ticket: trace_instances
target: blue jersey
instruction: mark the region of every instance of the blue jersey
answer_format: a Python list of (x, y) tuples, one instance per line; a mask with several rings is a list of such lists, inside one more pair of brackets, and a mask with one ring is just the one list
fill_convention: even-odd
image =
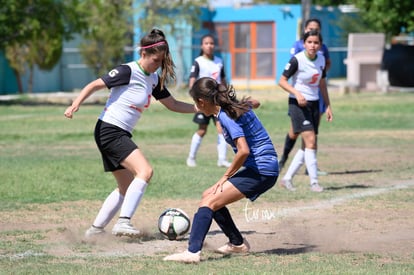
[(244, 137), (250, 149), (250, 153), (243, 165), (244, 166), (252, 169), (260, 174), (268, 176), (278, 176), (279, 170), (276, 150), (266, 130), (258, 118), (251, 109), (236, 120), (231, 119), (224, 111), (220, 111), (218, 115), (218, 119), (220, 122), (223, 129), (223, 134), (227, 143), (231, 146), (234, 152), (237, 153), (237, 148), (234, 142), (234, 140), (240, 137)]

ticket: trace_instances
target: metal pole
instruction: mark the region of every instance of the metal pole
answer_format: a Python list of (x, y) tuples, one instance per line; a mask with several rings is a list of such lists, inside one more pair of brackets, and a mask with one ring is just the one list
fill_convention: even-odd
[(304, 29), (304, 25), (306, 21), (310, 18), (311, 0), (301, 0), (302, 10), (302, 30)]

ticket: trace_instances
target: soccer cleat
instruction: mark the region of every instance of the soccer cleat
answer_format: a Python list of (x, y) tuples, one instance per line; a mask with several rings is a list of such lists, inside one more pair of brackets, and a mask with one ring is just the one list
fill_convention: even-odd
[(323, 191), (323, 187), (321, 187), (318, 183), (314, 183), (312, 184), (311, 185), (311, 191), (316, 192), (321, 192)]
[(187, 158), (186, 163), (188, 167), (195, 167), (197, 166), (196, 161), (196, 160), (191, 158)]
[(85, 234), (85, 238), (89, 238), (95, 236), (105, 233), (105, 230), (103, 228), (99, 227), (91, 226), (90, 228), (86, 230)]
[(217, 166), (220, 167), (226, 167), (226, 168), (230, 167), (231, 163), (226, 160), (218, 160), (217, 162)]
[(217, 249), (216, 252), (223, 254), (243, 253), (248, 253), (250, 249), (250, 246), (246, 239), (243, 239), (243, 243), (240, 245), (235, 245), (230, 243), (230, 242)]
[(292, 180), (287, 180), (283, 179), (280, 183), (280, 186), (285, 188), (290, 191), (296, 191), (296, 189), (293, 185), (291, 181)]
[(112, 230), (112, 234), (116, 236), (122, 236), (137, 237), (142, 234), (141, 233), (140, 231), (134, 228), (129, 219), (125, 218), (120, 218), (114, 226)]
[(187, 250), (186, 251), (179, 253), (174, 254), (164, 257), (163, 261), (173, 261), (187, 263), (199, 263), (201, 259), (201, 251), (194, 253), (191, 252)]

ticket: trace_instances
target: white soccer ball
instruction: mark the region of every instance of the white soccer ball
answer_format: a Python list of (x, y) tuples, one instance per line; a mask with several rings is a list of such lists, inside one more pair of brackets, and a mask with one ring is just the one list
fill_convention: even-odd
[(167, 208), (160, 216), (158, 222), (158, 228), (161, 234), (166, 238), (170, 240), (177, 240), (182, 239), (189, 230), (191, 224), (189, 216), (182, 210), (178, 208)]

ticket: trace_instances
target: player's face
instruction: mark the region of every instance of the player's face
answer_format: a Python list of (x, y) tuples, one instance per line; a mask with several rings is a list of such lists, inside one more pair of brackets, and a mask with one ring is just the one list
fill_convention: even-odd
[(312, 58), (315, 57), (316, 54), (320, 47), (320, 42), (319, 37), (315, 35), (311, 35), (304, 41), (304, 45), (307, 55)]
[(165, 54), (164, 52), (161, 52), (153, 54), (148, 54), (144, 52), (142, 55), (142, 61), (141, 59), (140, 64), (144, 69), (144, 70), (150, 73), (153, 73), (158, 70), (158, 69), (162, 64)]
[(195, 105), (196, 104), (198, 110), (208, 116), (216, 114), (218, 109), (217, 106), (216, 106), (210, 102), (204, 99), (199, 99), (195, 101)]
[(205, 37), (202, 42), (201, 48), (203, 52), (203, 54), (208, 56), (211, 57), (213, 56), (214, 52), (214, 46), (215, 48), (214, 40), (210, 37)]
[(311, 31), (311, 30), (315, 30), (319, 32), (320, 32), (320, 27), (318, 23), (316, 22), (310, 22), (305, 28), (305, 33)]

